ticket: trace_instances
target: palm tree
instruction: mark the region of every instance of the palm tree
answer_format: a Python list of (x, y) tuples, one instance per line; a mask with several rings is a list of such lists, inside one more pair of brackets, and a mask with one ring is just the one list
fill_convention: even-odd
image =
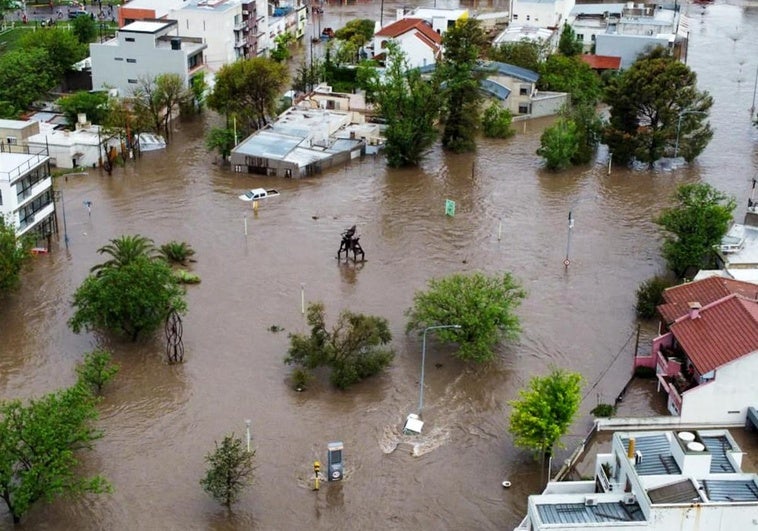
[(100, 248), (97, 253), (110, 256), (111, 258), (105, 262), (94, 266), (90, 271), (98, 274), (103, 270), (109, 268), (118, 268), (126, 265), (132, 262), (137, 258), (141, 256), (153, 259), (156, 255), (156, 250), (152, 240), (140, 235), (123, 235), (119, 238), (111, 239), (110, 243)]
[(184, 265), (196, 253), (187, 242), (170, 241), (160, 247), (160, 254), (167, 262), (180, 264)]

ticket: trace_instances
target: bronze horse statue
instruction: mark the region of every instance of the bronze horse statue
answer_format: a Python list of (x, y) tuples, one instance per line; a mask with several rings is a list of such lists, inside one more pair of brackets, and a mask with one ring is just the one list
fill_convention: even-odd
[(349, 254), (352, 250), (353, 256), (353, 261), (358, 262), (358, 255), (360, 255), (361, 262), (365, 261), (365, 254), (359, 242), (361, 236), (356, 236), (356, 224), (342, 232), (341, 243), (338, 252), (337, 259), (340, 259), (343, 252), (345, 253), (345, 262), (347, 262), (349, 258)]

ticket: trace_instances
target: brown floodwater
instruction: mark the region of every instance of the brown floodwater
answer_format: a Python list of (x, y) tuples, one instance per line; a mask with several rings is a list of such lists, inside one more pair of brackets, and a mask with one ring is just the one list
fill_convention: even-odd
[[(108, 176), (97, 171), (59, 183), (64, 195), (70, 248), (65, 250), (62, 234), (51, 255), (36, 257), (23, 277), (22, 290), (3, 299), (0, 309), (0, 398), (29, 398), (73, 383), (75, 363), (94, 346), (110, 347), (122, 370), (104, 395), (100, 425), (106, 433), (92, 452), (82, 454), (84, 473), (102, 472), (115, 486), (112, 494), (35, 505), (18, 529), (136, 530), (155, 529), (508, 529), (519, 522), (525, 510), (527, 495), (540, 489), (540, 469), (527, 453), (514, 449), (508, 429), (509, 402), (532, 376), (545, 374), (552, 365), (582, 372), (586, 382), (581, 414), (565, 441), (569, 448), (584, 436), (590, 424), (589, 410), (599, 401), (611, 402), (628, 380), (635, 341), (634, 291), (642, 281), (663, 270), (657, 229), (652, 220), (681, 182), (704, 181), (736, 196), (742, 209), (758, 166), (757, 133), (749, 121), (758, 49), (758, 10), (720, 2), (707, 7), (683, 6), (692, 16), (689, 63), (698, 73), (700, 86), (716, 97), (711, 117), (716, 132), (710, 147), (692, 166), (671, 171), (607, 169), (607, 153), (601, 151), (595, 164), (555, 175), (543, 170), (535, 151), (547, 119), (518, 124), (518, 135), (506, 141), (481, 140), (476, 155), (448, 155), (435, 146), (420, 169), (389, 170), (382, 159), (369, 157), (310, 179), (284, 180), (232, 173), (204, 150), (203, 130), (218, 119), (212, 116), (181, 122), (166, 153), (151, 153)], [(198, 251), (192, 269), (203, 283), (188, 287), (189, 312), (184, 319), (185, 363), (171, 366), (165, 362), (163, 337), (136, 344), (69, 331), (72, 293), (100, 258), (95, 251), (113, 237), (138, 233), (160, 242), (187, 240)], [(485, 366), (470, 366), (451, 359), (451, 347), (428, 341), (423, 437), (401, 436), (403, 418), (417, 408), (421, 345), (418, 337), (404, 335), (405, 311), (429, 278), (479, 270), (491, 273), (512, 271), (529, 293), (519, 310), (523, 331), (520, 340), (499, 346), (497, 361)], [(283, 359), (288, 345), (287, 333), (307, 330), (301, 310), (301, 285), (307, 301), (323, 301), (331, 320), (344, 308), (385, 317), (391, 322), (397, 356), (390, 370), (343, 393), (332, 389), (322, 374), (304, 394), (292, 391)], [(203, 457), (226, 432), (244, 433), (246, 419), (251, 419), (257, 466), (255, 482), (230, 515), (211, 500), (197, 484), (205, 469)], [(326, 443), (337, 440), (345, 442), (346, 480), (312, 493), (308, 481), (313, 460), (324, 460)], [(363, 265), (344, 265), (335, 260), (341, 231), (355, 223), (368, 259)], [(327, 6), (324, 20), (334, 27), (378, 8), (376, 4)], [(263, 201), (257, 215), (236, 195), (257, 186), (279, 188), (281, 196)], [(645, 391), (628, 394), (624, 407), (641, 415), (655, 411), (657, 402)], [(569, 209), (575, 214), (568, 271), (564, 269)], [(655, 328), (643, 323), (641, 348), (646, 348)], [(457, 202), (455, 218), (443, 215), (447, 197)], [(0, 510), (0, 528), (12, 525), (4, 508)], [(386, 21), (398, 4), (386, 1)], [(499, 484), (507, 477), (514, 485), (506, 491)], [(93, 201), (91, 218), (82, 201)], [(286, 331), (270, 333), (272, 324)]]

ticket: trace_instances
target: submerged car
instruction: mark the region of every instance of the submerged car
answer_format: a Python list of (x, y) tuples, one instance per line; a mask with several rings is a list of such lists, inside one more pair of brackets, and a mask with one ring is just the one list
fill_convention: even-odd
[(279, 195), (278, 191), (274, 189), (255, 188), (250, 190), (239, 196), (239, 199), (246, 201), (256, 201), (262, 199)]

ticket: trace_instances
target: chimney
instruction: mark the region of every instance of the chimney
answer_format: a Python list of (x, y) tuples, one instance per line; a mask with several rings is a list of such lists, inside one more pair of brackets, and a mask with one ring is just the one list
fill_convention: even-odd
[(702, 305), (698, 302), (690, 302), (688, 303), (689, 309), (689, 315), (690, 319), (695, 319), (699, 317), (699, 312), (702, 307)]
[(634, 438), (630, 438), (629, 440), (627, 457), (631, 460), (634, 459), (635, 455), (635, 440)]

